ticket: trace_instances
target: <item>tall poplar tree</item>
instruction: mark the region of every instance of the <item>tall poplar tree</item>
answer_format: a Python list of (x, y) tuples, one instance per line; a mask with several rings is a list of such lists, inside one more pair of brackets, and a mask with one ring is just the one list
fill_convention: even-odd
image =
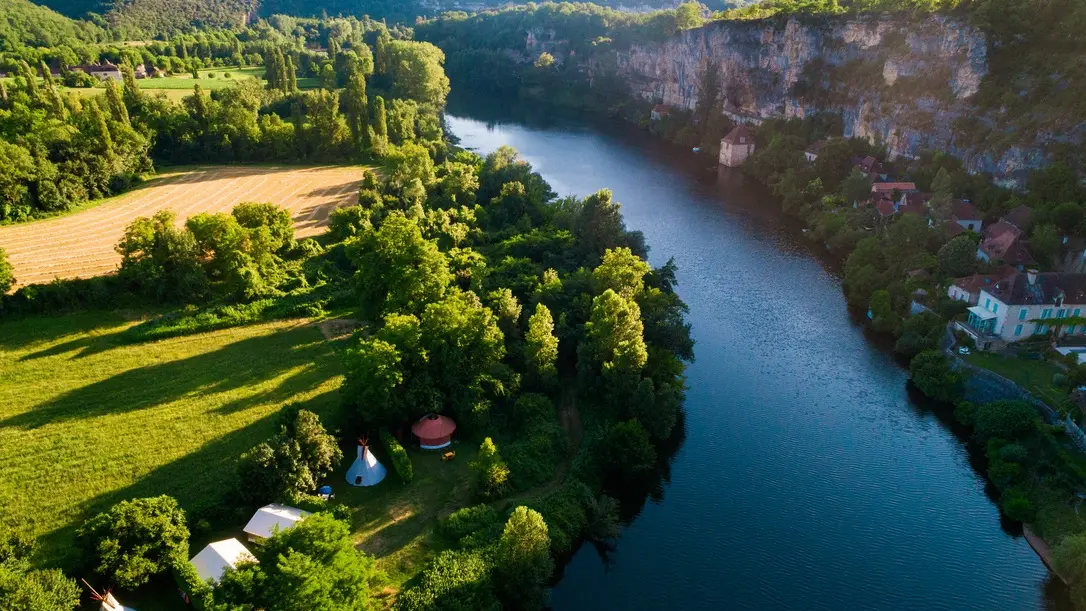
[(342, 98), (347, 112), (348, 126), (351, 132), (353, 142), (356, 147), (363, 146), (368, 134), (368, 103), (366, 95), (366, 81), (362, 72), (356, 69), (349, 74)]
[(384, 99), (380, 96), (376, 96), (374, 103), (374, 128), (376, 136), (383, 138), (387, 138), (387, 116)]

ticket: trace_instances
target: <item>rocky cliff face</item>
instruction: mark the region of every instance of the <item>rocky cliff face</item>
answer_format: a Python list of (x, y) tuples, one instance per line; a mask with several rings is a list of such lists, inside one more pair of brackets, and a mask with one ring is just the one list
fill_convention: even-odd
[(953, 19), (933, 16), (918, 21), (876, 17), (809, 21), (794, 18), (739, 22), (715, 22), (701, 28), (685, 31), (666, 41), (616, 51), (613, 64), (636, 96), (691, 110), (696, 106), (706, 65), (718, 69), (725, 100), (725, 112), (740, 120), (756, 122), (770, 117), (802, 117), (815, 112), (830, 112), (842, 117), (846, 136), (864, 137), (884, 143), (892, 156), (914, 156), (923, 150), (947, 151), (961, 159), (972, 172), (990, 172), (1000, 181), (1014, 185), (1027, 169), (1044, 165), (1043, 134), (998, 139), (1001, 143), (994, 147), (989, 133), (995, 123), (979, 112), (973, 100), (988, 71), (988, 44), (983, 33)]

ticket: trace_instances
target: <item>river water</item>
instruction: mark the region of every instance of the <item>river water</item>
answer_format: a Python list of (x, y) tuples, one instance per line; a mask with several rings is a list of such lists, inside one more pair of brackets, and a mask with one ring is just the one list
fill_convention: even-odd
[(905, 369), (846, 309), (835, 264), (822, 258), (765, 192), (734, 171), (709, 169), (705, 160), (665, 146), (627, 128), (589, 127), (572, 122), (491, 112), (485, 122), (454, 106), (448, 125), (464, 146), (486, 153), (502, 145), (515, 146), (560, 195), (586, 195), (604, 187), (612, 189), (630, 228), (644, 231), (654, 266), (673, 257), (678, 265), (679, 292), (689, 306), (697, 361), (689, 367), (684, 441), (672, 459), (666, 480), (627, 524), (616, 547), (606, 554), (584, 544), (566, 566), (551, 598), (555, 610), (608, 609), (892, 610), (897, 611), (1067, 609), (1066, 596), (1014, 526), (1002, 522), (978, 465), (947, 415), (934, 412), (907, 390)]

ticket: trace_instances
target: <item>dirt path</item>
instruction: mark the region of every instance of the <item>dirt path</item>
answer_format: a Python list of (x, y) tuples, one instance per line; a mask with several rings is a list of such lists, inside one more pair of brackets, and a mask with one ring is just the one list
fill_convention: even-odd
[(361, 322), (355, 319), (345, 318), (335, 318), (322, 321), (317, 325), (326, 339), (331, 340), (337, 339), (352, 334), (357, 327), (361, 326)]
[(7, 252), (19, 286), (49, 281), (55, 278), (88, 277), (113, 272), (121, 258), (114, 250), (129, 222), (138, 216), (149, 216), (162, 209), (174, 210), (181, 222), (190, 216), (205, 212), (227, 212), (236, 204), (245, 201), (269, 202), (286, 207), (292, 213), (297, 238), (314, 236), (324, 230), (330, 213), (337, 208), (353, 202), (362, 176), (361, 168), (353, 166), (294, 167), (263, 166), (217, 166), (189, 169), (165, 175), (144, 186), (90, 209), (66, 216), (23, 224), (0, 227), (0, 247)]

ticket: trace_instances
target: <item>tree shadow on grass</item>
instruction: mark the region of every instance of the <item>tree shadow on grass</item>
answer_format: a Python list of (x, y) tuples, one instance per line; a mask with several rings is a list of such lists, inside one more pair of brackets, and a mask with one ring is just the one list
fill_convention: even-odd
[(9, 351), (22, 351), (34, 345), (48, 342), (54, 338), (82, 334), (91, 334), (91, 337), (78, 337), (20, 358), (22, 360), (60, 354), (92, 345), (95, 341), (116, 336), (121, 330), (105, 332), (106, 329), (114, 329), (125, 322), (125, 318), (115, 312), (104, 310), (65, 315), (33, 315), (0, 321), (0, 350)]
[[(287, 370), (304, 363), (313, 363), (328, 359), (333, 354), (327, 343), (319, 340), (298, 344), (300, 338), (295, 330), (284, 330), (231, 343), (217, 350), (166, 363), (146, 366), (126, 371), (95, 383), (69, 391), (30, 410), (0, 421), (0, 428), (17, 427), (32, 429), (51, 423), (138, 411), (191, 395), (204, 395), (232, 390), (279, 376)], [(289, 384), (284, 382), (274, 391), (240, 399), (229, 404), (229, 411), (236, 412), (278, 397), (286, 397), (294, 389), (306, 386), (312, 388), (321, 382), (321, 367), (306, 367), (303, 371), (307, 375), (293, 375)]]
[[(77, 552), (72, 545), (79, 526), (87, 519), (121, 501), (134, 498), (167, 495), (175, 497), (187, 513), (190, 529), (201, 519), (209, 518), (213, 529), (236, 525), (239, 530), (249, 518), (250, 509), (230, 502), (232, 491), (242, 485), (237, 476), (236, 463), (241, 455), (274, 433), (278, 415), (276, 411), (244, 427), (229, 432), (181, 458), (157, 468), (126, 487), (103, 493), (79, 506), (79, 516), (69, 524), (40, 537), (42, 560), (71, 570), (77, 563)], [(333, 417), (332, 412), (339, 408), (338, 390), (331, 390), (306, 400), (301, 406), (318, 414), (322, 420)], [(194, 555), (200, 549), (191, 549), (189, 555)]]

